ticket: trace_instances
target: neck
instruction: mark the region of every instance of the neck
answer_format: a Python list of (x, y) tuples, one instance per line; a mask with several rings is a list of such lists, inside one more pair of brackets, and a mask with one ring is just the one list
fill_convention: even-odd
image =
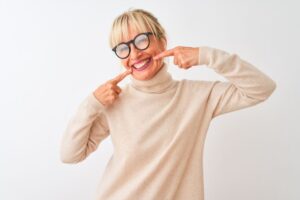
[(168, 67), (166, 63), (163, 63), (163, 65), (159, 70), (151, 79), (145, 80), (140, 80), (136, 79), (132, 76), (130, 76), (131, 82), (131, 86), (140, 91), (148, 93), (162, 93), (168, 89), (171, 85), (173, 82), (172, 76), (171, 75), (168, 71), (167, 69)]

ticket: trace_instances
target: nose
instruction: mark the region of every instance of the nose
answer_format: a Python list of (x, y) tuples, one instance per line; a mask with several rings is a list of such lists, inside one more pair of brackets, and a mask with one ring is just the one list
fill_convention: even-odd
[(137, 50), (133, 44), (129, 44), (132, 46), (130, 46), (131, 50), (130, 54), (130, 58), (134, 60), (138, 58), (140, 55), (141, 52), (138, 48)]

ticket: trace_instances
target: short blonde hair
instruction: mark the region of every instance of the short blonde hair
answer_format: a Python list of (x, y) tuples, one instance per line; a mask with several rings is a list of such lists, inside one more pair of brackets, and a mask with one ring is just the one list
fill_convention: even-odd
[(109, 40), (109, 44), (111, 48), (112, 48), (121, 42), (124, 38), (128, 38), (129, 26), (129, 25), (134, 29), (140, 32), (148, 32), (148, 31), (152, 32), (155, 37), (155, 38), (160, 39), (167, 41), (166, 34), (165, 30), (158, 21), (158, 20), (154, 15), (147, 11), (142, 9), (128, 9), (130, 10), (126, 11), (120, 15), (115, 19), (111, 28), (111, 30)]

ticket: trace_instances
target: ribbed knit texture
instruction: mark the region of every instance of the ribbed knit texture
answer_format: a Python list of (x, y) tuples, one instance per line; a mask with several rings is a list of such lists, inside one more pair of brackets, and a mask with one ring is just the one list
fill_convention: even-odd
[(98, 147), (102, 140), (111, 135), (114, 152), (107, 164), (96, 193), (96, 200), (204, 200), (203, 171), (203, 150), (205, 139), (211, 120), (219, 115), (252, 106), (264, 101), (272, 94), (276, 87), (276, 83), (268, 76), (249, 63), (243, 60), (237, 54), (230, 54), (224, 51), (209, 47), (201, 47), (199, 53), (199, 65), (205, 65), (224, 77), (229, 81), (224, 82), (220, 81), (188, 80), (174, 80), (169, 72), (166, 63), (152, 79), (143, 81), (137, 80), (130, 76), (131, 82), (125, 85), (118, 99), (110, 106), (105, 106), (97, 100), (91, 92), (80, 105), (76, 113), (70, 121), (62, 138), (61, 155), (62, 161), (68, 163), (76, 163), (83, 160)]

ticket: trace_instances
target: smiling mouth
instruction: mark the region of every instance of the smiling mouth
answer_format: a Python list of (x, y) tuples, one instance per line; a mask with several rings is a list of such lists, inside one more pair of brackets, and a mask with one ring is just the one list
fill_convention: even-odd
[(132, 64), (132, 68), (136, 70), (137, 71), (142, 71), (148, 67), (149, 66), (150, 66), (152, 59), (150, 56), (149, 58), (145, 59), (142, 61), (133, 65)]

